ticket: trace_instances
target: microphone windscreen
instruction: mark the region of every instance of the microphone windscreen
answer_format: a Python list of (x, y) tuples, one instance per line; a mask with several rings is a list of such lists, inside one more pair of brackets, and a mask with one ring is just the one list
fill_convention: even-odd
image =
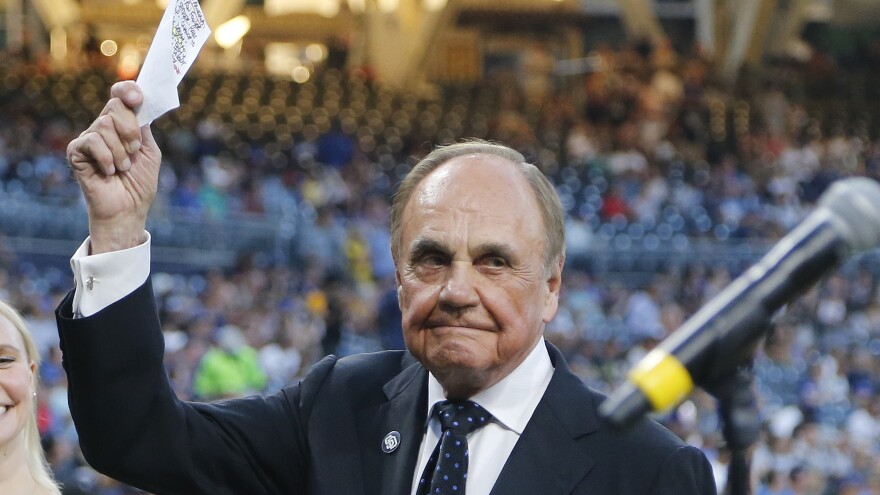
[(855, 177), (834, 182), (824, 194), (820, 197), (818, 206), (830, 211), (832, 221), (839, 232), (844, 237), (850, 252), (856, 252), (872, 249), (880, 245), (880, 183), (872, 179), (861, 177)]

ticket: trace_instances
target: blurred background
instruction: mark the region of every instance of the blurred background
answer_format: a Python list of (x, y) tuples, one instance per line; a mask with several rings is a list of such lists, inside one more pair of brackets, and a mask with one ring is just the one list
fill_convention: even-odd
[[(555, 183), (566, 210), (568, 260), (559, 313), (546, 332), (586, 383), (605, 392), (615, 389), (633, 364), (763, 254), (812, 210), (815, 201), (831, 182), (851, 175), (880, 178), (880, 2), (868, 0), (205, 0), (200, 3), (214, 34), (179, 88), (182, 106), (152, 124), (164, 153), (159, 195), (151, 212), (154, 285), (166, 336), (166, 368), (181, 398), (201, 400), (278, 391), (322, 356), (402, 347), (387, 224), (389, 199), (402, 175), (433, 146), (472, 136), (501, 141), (523, 152)], [(67, 494), (142, 493), (94, 473), (82, 459), (69, 415), (52, 310), (73, 284), (67, 260), (88, 233), (83, 201), (65, 163), (65, 146), (99, 113), (114, 81), (136, 77), (167, 2), (144, 0), (4, 0), (0, 9), (0, 297), (23, 310), (43, 353), (40, 427), (52, 465)], [(880, 257), (874, 251), (853, 259), (786, 309), (755, 359), (756, 388), (763, 428), (753, 456), (752, 479), (757, 494), (880, 495)], [(719, 487), (725, 486), (727, 458), (714, 399), (698, 390), (682, 406), (657, 418), (711, 458)]]

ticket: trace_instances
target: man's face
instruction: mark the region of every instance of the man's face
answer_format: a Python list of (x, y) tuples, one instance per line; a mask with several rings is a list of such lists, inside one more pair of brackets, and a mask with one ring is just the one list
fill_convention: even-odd
[(400, 257), (397, 261), (397, 274), (404, 338), (408, 348), (438, 379), (451, 399), (468, 397), (498, 382), (520, 364), (541, 338), (544, 326), (556, 314), (561, 276), (561, 260), (548, 273), (544, 267), (544, 224), (535, 195), (520, 171), (505, 159), (491, 155), (466, 155), (449, 160), (423, 179), (414, 191), (402, 215)]

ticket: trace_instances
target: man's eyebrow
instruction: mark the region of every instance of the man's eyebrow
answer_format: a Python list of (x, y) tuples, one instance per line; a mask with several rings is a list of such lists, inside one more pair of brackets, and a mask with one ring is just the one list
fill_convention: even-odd
[(425, 254), (430, 252), (448, 254), (449, 250), (445, 245), (435, 239), (419, 238), (413, 243), (411, 248), (409, 251), (409, 259), (416, 259)]
[[(409, 260), (416, 260), (428, 253), (438, 253), (448, 256), (450, 255), (450, 249), (443, 243), (434, 239), (424, 238), (420, 238), (413, 243), (409, 253)], [(501, 257), (511, 264), (515, 264), (519, 259), (512, 248), (506, 243), (488, 242), (477, 246), (474, 252), (474, 257), (479, 257), (489, 255)]]

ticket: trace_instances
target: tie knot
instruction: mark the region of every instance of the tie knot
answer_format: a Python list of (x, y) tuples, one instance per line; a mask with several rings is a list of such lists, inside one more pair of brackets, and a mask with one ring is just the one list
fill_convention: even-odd
[(487, 424), (491, 417), (490, 413), (476, 403), (468, 400), (469, 401), (445, 401), (437, 404), (437, 408), (439, 420), (444, 432), (451, 429), (466, 435), (472, 431)]

